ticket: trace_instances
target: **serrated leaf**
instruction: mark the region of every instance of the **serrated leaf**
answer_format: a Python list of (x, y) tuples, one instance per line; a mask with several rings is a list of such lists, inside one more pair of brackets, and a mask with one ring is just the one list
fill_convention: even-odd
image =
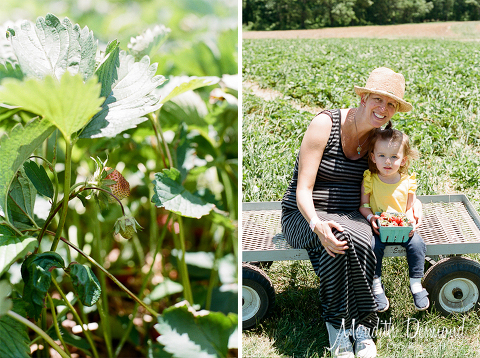
[(166, 309), (158, 319), (158, 324), (154, 326), (161, 335), (156, 340), (163, 345), (165, 351), (172, 354), (176, 358), (199, 357), (203, 358), (210, 357), (226, 357), (228, 352), (228, 342), (231, 335), (235, 330), (237, 325), (237, 315), (233, 314), (225, 315), (219, 312), (212, 312), (204, 311), (196, 312), (184, 302)]
[(203, 87), (215, 84), (219, 82), (221, 78), (215, 77), (198, 77), (179, 76), (175, 77), (171, 77), (165, 86), (156, 90), (154, 94), (160, 95), (162, 104), (183, 93)]
[(9, 216), (12, 221), (17, 221), (25, 223), (31, 223), (28, 217), (33, 217), (36, 195), (37, 191), (24, 172), (23, 168), (20, 168), (11, 185), (8, 200)]
[[(157, 68), (157, 64), (150, 64), (150, 60), (148, 56), (143, 57), (139, 62), (135, 62), (133, 56), (127, 55), (125, 51), (118, 52), (118, 67), (106, 66), (100, 68), (99, 78), (102, 78), (102, 84), (106, 83), (110, 75), (112, 85), (108, 96), (102, 106), (102, 110), (95, 115), (80, 135), (81, 138), (113, 137), (124, 131), (135, 127), (146, 120), (146, 115), (159, 109), (162, 105), (159, 101), (158, 97), (151, 93), (158, 86), (165, 81), (164, 77), (159, 75), (155, 75)], [(109, 61), (116, 61), (115, 56), (116, 52), (114, 51), (109, 54)]]
[(23, 109), (39, 115), (47, 120), (58, 128), (66, 138), (83, 128), (100, 109), (104, 98), (99, 98), (101, 87), (95, 78), (90, 79), (84, 84), (81, 74), (73, 76), (66, 72), (59, 81), (48, 75), (44, 80), (39, 80), (31, 78), (23, 82), (12, 79), (7, 79), (2, 82), (2, 86), (0, 92), (0, 102), (6, 103), (10, 105), (21, 106)]
[(70, 275), (74, 289), (80, 300), (83, 304), (89, 307), (93, 306), (97, 302), (100, 297), (101, 293), (101, 287), (99, 282), (92, 270), (89, 266), (84, 265), (74, 262), (72, 262), (65, 271), (67, 273)]
[(24, 282), (23, 299), (26, 303), (26, 311), (29, 317), (37, 319), (40, 317), (43, 308), (45, 304), (45, 300), (47, 292), (51, 284), (51, 268), (64, 268), (64, 262), (61, 256), (54, 252), (45, 252), (38, 254), (34, 254), (28, 257), (23, 263), (21, 267), (21, 274)]
[(182, 216), (188, 217), (199, 218), (207, 214), (213, 209), (214, 205), (212, 204), (206, 203), (199, 197), (187, 191), (181, 184), (181, 173), (175, 168), (170, 169), (164, 169), (162, 173), (156, 173), (153, 182), (155, 195), (152, 198), (152, 202), (158, 207), (163, 207), (167, 210), (174, 212)]
[(119, 44), (115, 39), (108, 44), (102, 61), (99, 65), (95, 73), (102, 88), (101, 91), (101, 96), (107, 98), (111, 94), (112, 90), (112, 85), (117, 78), (117, 70), (120, 64), (119, 56), (120, 50)]
[[(0, 317), (0, 357), (5, 358), (27, 358), (31, 357), (29, 344), (30, 340), (27, 333), (27, 326), (20, 322), (9, 316), (5, 315), (5, 316)], [(23, 312), (18, 312), (17, 308), (18, 302), (14, 303), (14, 307), (13, 311), (23, 316)]]
[(6, 206), (8, 189), (16, 173), (22, 164), (45, 139), (56, 129), (47, 121), (39, 119), (34, 119), (25, 126), (18, 124), (13, 128), (9, 135), (5, 135), (0, 138), (0, 150), (2, 154), (0, 160), (0, 208), (4, 213)]
[(27, 236), (17, 237), (15, 233), (10, 229), (6, 226), (0, 225), (0, 276), (4, 274), (14, 262), (23, 257), (27, 255), (28, 252), (32, 252), (36, 249), (38, 245), (38, 241), (33, 237)]
[(93, 36), (93, 32), (89, 31), (88, 26), (81, 29), (78, 24), (73, 25), (67, 17), (62, 22), (54, 14), (47, 14), (44, 18), (40, 17), (36, 20), (35, 24), (29, 21), (24, 21), (19, 25), (9, 28), (7, 34), (11, 41), (12, 47), (24, 74), (29, 77), (43, 78), (49, 75), (59, 79), (67, 72), (74, 74), (80, 73), (84, 81), (90, 78), (94, 72), (97, 44)]
[(127, 46), (131, 54), (138, 60), (145, 56), (151, 56), (155, 54), (167, 38), (171, 30), (163, 25), (157, 25), (152, 29), (148, 29), (138, 36), (130, 39), (130, 42)]
[(4, 63), (0, 63), (0, 81), (5, 78), (15, 78), (21, 80), (24, 76), (18, 64), (10, 61), (5, 61)]
[(36, 189), (38, 193), (52, 199), (54, 194), (53, 185), (44, 167), (40, 165), (33, 161), (27, 161), (22, 165), (28, 178), (32, 183)]

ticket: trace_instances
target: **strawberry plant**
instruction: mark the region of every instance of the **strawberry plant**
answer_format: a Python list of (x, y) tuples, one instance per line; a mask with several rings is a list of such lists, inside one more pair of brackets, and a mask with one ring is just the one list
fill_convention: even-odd
[[(228, 356), (230, 337), (238, 326), (235, 311), (228, 308), (215, 309), (215, 302), (225, 301), (225, 290), (237, 295), (227, 284), (235, 284), (235, 272), (226, 277), (219, 269), (236, 260), (235, 223), (237, 219), (236, 159), (230, 154), (236, 150), (236, 90), (229, 77), (165, 77), (157, 72), (157, 64), (150, 61), (151, 50), (156, 52), (170, 32), (164, 27), (157, 27), (132, 40), (127, 50), (121, 49), (118, 40), (112, 40), (101, 51), (91, 30), (49, 13), (35, 22), (25, 21), (9, 26), (6, 41), (1, 44), (7, 56), (0, 59), (0, 230), (1, 284), (0, 336), (2, 357), (28, 357), (33, 350), (40, 356), (48, 356), (47, 346), (63, 357), (71, 357), (73, 351), (92, 357), (117, 357), (128, 342), (134, 346), (136, 356)], [(214, 248), (203, 262), (207, 275), (201, 274), (202, 290), (193, 276), (199, 265), (192, 252), (192, 232), (201, 229), (199, 248)], [(129, 304), (128, 315), (118, 315), (114, 303), (120, 299)], [(128, 255), (129, 266), (114, 267), (122, 254)], [(208, 107), (196, 89), (209, 90)], [(175, 249), (167, 256), (163, 244), (172, 242)], [(139, 170), (122, 170), (130, 160)], [(124, 276), (134, 269), (136, 262), (141, 268), (136, 275)], [(68, 322), (74, 322), (81, 334), (69, 329)], [(91, 327), (89, 320), (100, 325), (96, 333)], [(156, 284), (151, 283), (155, 272), (159, 273)], [(136, 317), (144, 322), (134, 326)]]

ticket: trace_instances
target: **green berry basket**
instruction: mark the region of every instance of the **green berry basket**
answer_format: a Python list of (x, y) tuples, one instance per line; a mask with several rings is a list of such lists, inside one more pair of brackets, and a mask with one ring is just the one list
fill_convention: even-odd
[[(381, 242), (384, 243), (399, 244), (407, 242), (409, 239), (409, 235), (413, 228), (412, 226), (381, 226), (379, 220), (377, 220), (377, 224), (379, 228)], [(379, 215), (379, 213), (376, 214)]]

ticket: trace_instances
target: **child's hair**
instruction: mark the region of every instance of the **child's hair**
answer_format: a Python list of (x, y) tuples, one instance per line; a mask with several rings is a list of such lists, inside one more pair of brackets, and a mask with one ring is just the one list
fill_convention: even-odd
[(392, 142), (401, 142), (401, 147), (403, 150), (403, 154), (406, 159), (405, 164), (399, 168), (399, 172), (403, 174), (407, 173), (410, 165), (413, 160), (418, 159), (419, 155), (418, 151), (411, 147), (408, 136), (400, 131), (392, 128), (392, 124), (390, 120), (384, 129), (380, 128), (375, 129), (375, 131), (372, 140), (370, 141), (368, 153), (369, 170), (373, 173), (379, 173), (378, 169), (376, 165), (371, 158), (371, 154), (374, 150), (376, 142), (379, 140), (389, 140)]

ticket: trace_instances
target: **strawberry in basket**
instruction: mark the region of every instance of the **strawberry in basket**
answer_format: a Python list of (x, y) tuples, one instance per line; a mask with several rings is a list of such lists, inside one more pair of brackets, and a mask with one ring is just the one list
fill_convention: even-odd
[(388, 227), (389, 226), (411, 226), (408, 219), (405, 214), (401, 213), (394, 213), (382, 212), (379, 219), (378, 220), (379, 225)]

